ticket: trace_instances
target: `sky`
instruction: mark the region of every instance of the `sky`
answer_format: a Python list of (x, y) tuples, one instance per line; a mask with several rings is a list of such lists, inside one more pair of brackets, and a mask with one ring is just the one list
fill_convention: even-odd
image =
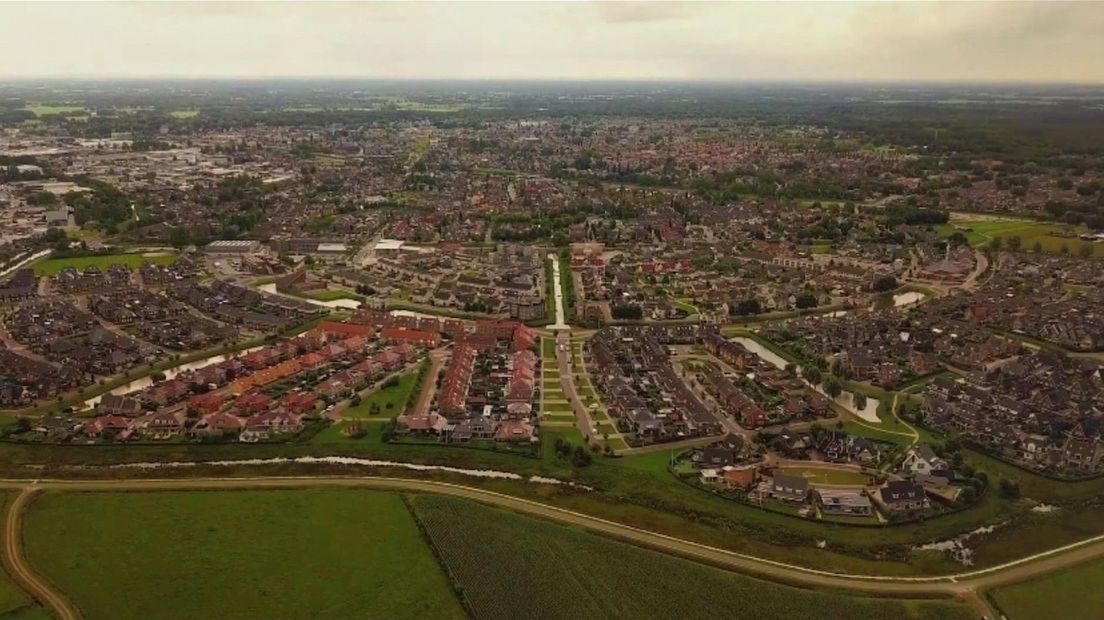
[(396, 79), (495, 79), (779, 81), (930, 81), (1104, 83), (1104, 2), (855, 3), (851, 2), (700, 3), (688, 2), (387, 2), (383, 3), (275, 2), (220, 3), (2, 2), (0, 14), (0, 78), (75, 77), (85, 78), (212, 77), (354, 77)]

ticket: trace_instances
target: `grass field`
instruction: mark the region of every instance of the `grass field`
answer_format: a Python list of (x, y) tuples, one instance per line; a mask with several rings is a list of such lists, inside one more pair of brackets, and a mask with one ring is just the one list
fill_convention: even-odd
[(871, 483), (871, 477), (858, 472), (814, 467), (786, 467), (781, 469), (782, 473), (793, 476), (801, 476), (813, 484), (842, 485), (866, 485)]
[(369, 416), (373, 406), (378, 404), (380, 412), (378, 415), (389, 417), (402, 413), (418, 378), (418, 371), (412, 371), (400, 376), (397, 384), (376, 391), (363, 399), (360, 405), (346, 409), (342, 415), (347, 419)]
[(340, 299), (350, 299), (359, 301), (363, 301), (364, 297), (348, 290), (340, 289), (323, 289), (325, 290), (307, 291), (303, 293), (304, 296), (321, 301), (332, 301)]
[(1096, 620), (1104, 617), (1104, 597), (1095, 589), (1104, 583), (1104, 560), (1093, 561), (1022, 583), (993, 590), (988, 594), (1010, 620), (1049, 620), (1056, 617), (1065, 620)]
[[(1087, 228), (1039, 221), (1007, 218), (989, 218), (987, 219), (955, 219), (950, 223), (937, 227), (937, 231), (944, 236), (949, 236), (960, 229), (969, 229), (962, 232), (972, 246), (983, 246), (989, 244), (994, 238), (1001, 237), (1006, 248), (1010, 239), (1015, 236), (1021, 239), (1021, 248), (1025, 251), (1031, 251), (1037, 242), (1044, 252), (1059, 253), (1064, 245), (1075, 256), (1086, 242), (1073, 238), (1056, 236), (1051, 233), (1070, 232), (1077, 234), (1087, 232)], [(1094, 256), (1104, 258), (1104, 244), (1088, 244), (1093, 248)]]
[(722, 617), (728, 619), (789, 620), (793, 618), (936, 619), (948, 620), (973, 617), (966, 608), (950, 602), (877, 600), (794, 588), (731, 573), (604, 538), (579, 530), (460, 500), (434, 496), (418, 496), (413, 499), (414, 510), (430, 538), (449, 575), (476, 617), (485, 619), (508, 618), (635, 618)]
[(34, 104), (30, 105), (26, 105), (23, 109), (27, 110), (38, 116), (57, 114), (83, 114), (87, 112), (85, 107), (77, 105), (63, 105), (41, 104)]
[(24, 533), (29, 561), (78, 604), (86, 618), (121, 620), (218, 618), (222, 619), (381, 618), (464, 618), (464, 614), (398, 493), (345, 490), (51, 494), (38, 498), (29, 508)]
[(197, 117), (199, 114), (199, 110), (195, 109), (177, 109), (169, 112), (169, 116), (176, 119), (188, 119)]
[(121, 264), (136, 270), (145, 262), (167, 265), (173, 263), (177, 256), (173, 253), (166, 253), (147, 256), (140, 253), (128, 253), (126, 254), (116, 254), (85, 256), (65, 258), (50, 258), (34, 263), (33, 267), (37, 276), (53, 276), (66, 267), (73, 267), (79, 270), (92, 266), (105, 270), (115, 264)]

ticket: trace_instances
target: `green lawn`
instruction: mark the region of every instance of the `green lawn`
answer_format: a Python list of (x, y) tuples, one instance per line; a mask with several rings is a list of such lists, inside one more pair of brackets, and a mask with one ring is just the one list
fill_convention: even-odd
[[(994, 218), (977, 220), (967, 219), (955, 220), (936, 229), (942, 236), (950, 236), (960, 228), (971, 230), (962, 232), (972, 246), (984, 246), (999, 236), (1005, 243), (1005, 248), (1010, 239), (1015, 236), (1021, 238), (1021, 248), (1026, 251), (1031, 251), (1037, 241), (1044, 252), (1059, 253), (1064, 245), (1075, 256), (1085, 242), (1077, 238), (1061, 237), (1051, 234), (1067, 231), (1076, 235), (1087, 232), (1087, 228), (1062, 224), (1030, 220), (1006, 218)], [(1104, 244), (1086, 244), (1093, 248), (1093, 256), (1104, 257)]]
[(89, 620), (197, 619), (202, 618), (276, 620), (310, 618), (461, 618), (466, 617), (398, 493), (327, 489), (294, 491), (270, 491), (46, 494), (30, 506), (24, 532), (28, 557), (37, 569), (73, 599)]
[(104, 270), (115, 264), (121, 264), (136, 270), (145, 262), (165, 265), (172, 264), (176, 259), (176, 253), (165, 253), (148, 256), (138, 253), (128, 253), (126, 254), (116, 254), (85, 256), (66, 258), (48, 258), (35, 263), (33, 267), (37, 276), (53, 276), (66, 267), (73, 267), (79, 270), (83, 270), (91, 266)]
[(852, 485), (869, 485), (872, 477), (858, 472), (814, 467), (786, 467), (781, 469), (782, 473), (793, 476), (801, 476), (813, 484)]
[(476, 617), (491, 620), (499, 618), (629, 618), (720, 617), (728, 619), (790, 620), (794, 618), (935, 619), (947, 620), (973, 618), (967, 607), (948, 601), (901, 601), (862, 598), (830, 592), (799, 589), (728, 572), (609, 539), (588, 532), (457, 499), (424, 495), (414, 497), (413, 507), (450, 576)]
[(1104, 617), (1104, 599), (1095, 588), (1104, 582), (1104, 560), (1099, 559), (1019, 584), (995, 589), (988, 594), (1010, 620), (1049, 620), (1056, 617), (1065, 620), (1096, 620)]
[(363, 398), (360, 405), (346, 409), (342, 414), (342, 418), (349, 419), (363, 417), (369, 417), (374, 405), (378, 405), (381, 416), (389, 417), (403, 413), (406, 404), (417, 381), (419, 371), (411, 371), (400, 376), (396, 384), (378, 390)]
[(326, 289), (314, 291), (304, 291), (303, 296), (322, 301), (333, 301), (341, 299), (350, 299), (358, 301), (363, 301), (364, 297), (348, 290), (340, 289)]

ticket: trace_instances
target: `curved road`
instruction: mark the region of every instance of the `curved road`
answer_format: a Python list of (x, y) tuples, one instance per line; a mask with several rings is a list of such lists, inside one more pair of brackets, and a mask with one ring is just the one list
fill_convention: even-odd
[(312, 477), (212, 478), (185, 479), (0, 481), (0, 488), (19, 491), (8, 512), (6, 531), (6, 554), (9, 570), (37, 599), (50, 606), (61, 620), (76, 620), (80, 615), (63, 595), (54, 591), (27, 566), (22, 554), (20, 529), (21, 515), (34, 491), (127, 491), (216, 490), (326, 487), (364, 488), (435, 493), (476, 501), (555, 521), (583, 527), (592, 531), (716, 566), (799, 586), (844, 590), (863, 594), (917, 598), (937, 596), (958, 598), (969, 604), (984, 618), (998, 617), (978, 594), (985, 589), (1016, 582), (1104, 555), (1104, 535), (993, 567), (949, 575), (916, 577), (903, 577), (845, 574), (794, 565), (722, 549), (626, 525), (534, 501), (463, 485), (407, 478), (319, 476)]
[(5, 527), (5, 545), (4, 560), (5, 568), (9, 575), (36, 600), (51, 610), (56, 620), (78, 620), (82, 617), (76, 607), (62, 594), (54, 589), (31, 569), (23, 556), (22, 545), (22, 515), (34, 493), (31, 489), (24, 487), (16, 494), (8, 509)]

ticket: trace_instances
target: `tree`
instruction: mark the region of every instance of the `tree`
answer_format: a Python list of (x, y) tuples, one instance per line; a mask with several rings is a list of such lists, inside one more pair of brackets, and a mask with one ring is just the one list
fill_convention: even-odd
[(1000, 252), (1003, 247), (1003, 241), (1002, 237), (998, 236), (992, 239), (989, 244), (990, 250), (994, 252)]
[(1008, 248), (1012, 251), (1019, 251), (1022, 246), (1022, 240), (1020, 236), (1016, 235), (1011, 235), (1008, 240)]
[(158, 371), (151, 373), (150, 378), (153, 383), (158, 383), (166, 380), (166, 376), (164, 372)]
[(795, 304), (798, 309), (803, 309), (814, 308), (819, 304), (816, 296), (814, 293), (806, 291), (797, 296)]
[(751, 299), (743, 300), (736, 303), (732, 308), (731, 314), (736, 315), (753, 315), (761, 313), (761, 305), (758, 299), (753, 298)]
[(576, 446), (572, 454), (571, 462), (574, 467), (585, 467), (591, 464), (592, 457), (589, 451), (582, 446)]
[(858, 410), (864, 410), (867, 405), (867, 396), (864, 394), (856, 392), (854, 396), (854, 407)]
[(818, 385), (822, 382), (823, 378), (821, 370), (815, 366), (810, 365), (802, 368), (802, 376), (812, 385)]
[(797, 365), (791, 362), (785, 365), (785, 371), (788, 375), (792, 377), (796, 376), (797, 372)]
[(877, 292), (887, 292), (896, 289), (898, 285), (896, 278), (890, 275), (880, 277), (874, 281), (872, 289)]
[(824, 391), (833, 398), (839, 397), (842, 392), (842, 386), (835, 377), (830, 377), (824, 384)]

